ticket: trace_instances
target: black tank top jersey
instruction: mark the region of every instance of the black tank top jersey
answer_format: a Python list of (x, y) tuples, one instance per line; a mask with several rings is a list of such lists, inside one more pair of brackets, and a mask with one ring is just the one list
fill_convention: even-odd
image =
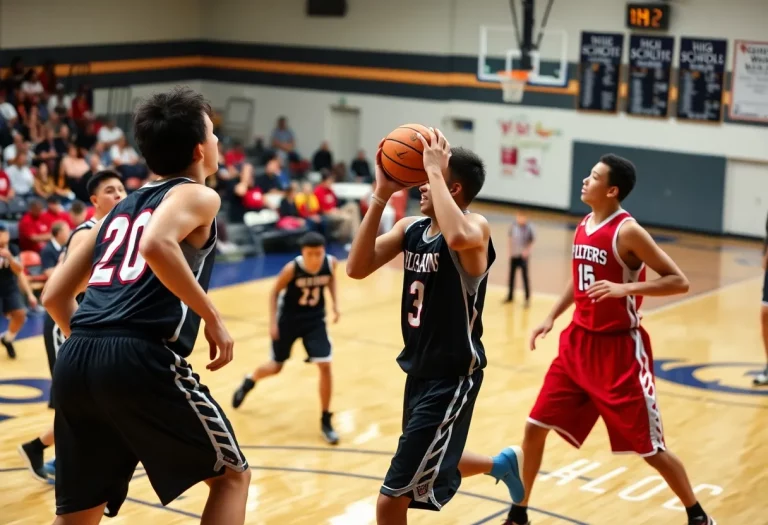
[[(138, 252), (140, 238), (154, 211), (162, 202), (167, 192), (177, 185), (194, 182), (185, 178), (177, 178), (150, 183), (135, 191), (117, 205), (103, 220), (96, 242), (92, 272), (84, 297), (71, 322), (72, 329), (116, 331), (140, 334), (162, 342), (173, 351), (185, 357), (191, 353), (199, 330), (200, 318), (161, 283)], [(214, 219), (209, 240), (200, 251), (183, 241), (180, 245), (186, 260), (203, 289), (207, 291), (215, 257), (216, 225)]]
[(457, 253), (450, 250), (441, 233), (429, 238), (430, 218), (423, 218), (412, 223), (406, 230), (403, 246), (404, 258), (404, 275), (401, 312), (401, 321), (404, 347), (397, 360), (403, 371), (412, 376), (428, 378), (465, 376), (485, 367), (487, 362), (481, 339), (483, 331), (482, 316), (487, 284), (487, 275), (495, 259), (495, 251), (490, 239), (488, 249), (488, 265), (485, 273), (478, 277), (469, 276), (460, 265)]
[(333, 276), (332, 259), (331, 255), (327, 255), (319, 271), (314, 274), (308, 272), (304, 269), (302, 256), (296, 257), (293, 262), (294, 268), (294, 277), (280, 295), (278, 302), (278, 322), (299, 322), (321, 320), (325, 318), (325, 289), (330, 283)]

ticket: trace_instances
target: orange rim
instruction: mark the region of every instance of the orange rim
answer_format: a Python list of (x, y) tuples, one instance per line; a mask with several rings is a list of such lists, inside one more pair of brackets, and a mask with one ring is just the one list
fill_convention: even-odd
[(527, 81), (530, 73), (529, 71), (519, 70), (513, 70), (511, 71), (505, 71), (499, 72), (499, 75), (508, 77), (513, 80), (522, 81)]

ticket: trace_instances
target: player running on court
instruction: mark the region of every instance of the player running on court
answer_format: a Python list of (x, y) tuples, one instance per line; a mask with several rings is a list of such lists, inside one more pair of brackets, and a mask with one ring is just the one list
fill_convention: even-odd
[(377, 500), (377, 525), (405, 525), (409, 507), (439, 511), (459, 490), (462, 477), (487, 474), (506, 483), (514, 502), (523, 499), (521, 472), (523, 460), (520, 450), (510, 446), (493, 458), (464, 451), (473, 410), (483, 378), (483, 370), (487, 362), (481, 339), (483, 331), (482, 316), (489, 270), (495, 259), (488, 222), (480, 215), (468, 212), (467, 208), (482, 187), (485, 177), (483, 162), (473, 153), (463, 148), (452, 148), (440, 131), (430, 132), (430, 146), (424, 140), (423, 162), (430, 181), (421, 186), (421, 210), (425, 218), (409, 217), (398, 221), (391, 231), (377, 237), (381, 216), (389, 198), (404, 187), (385, 176), (380, 164), (381, 149), (377, 154), (376, 185), (370, 207), (353, 242), (347, 265), (347, 274), (361, 280), (404, 252), (404, 272), (401, 319), (404, 347), (397, 360), (406, 377), (402, 436)]
[(326, 254), (324, 237), (316, 232), (309, 232), (300, 239), (301, 254), (285, 265), (278, 276), (269, 298), (270, 334), (272, 341), (272, 352), (271, 359), (256, 369), (251, 375), (246, 377), (233, 396), (233, 405), (236, 409), (242, 404), (246, 396), (254, 387), (257, 381), (279, 373), (290, 356), (292, 347), (297, 339), (301, 339), (308, 355), (306, 362), (317, 364), (320, 376), (319, 387), (322, 414), (321, 419), (321, 431), (325, 440), (334, 446), (340, 440), (332, 425), (330, 409), (332, 389), (332, 374), (331, 370), (332, 350), (326, 327), (325, 288), (328, 287), (333, 303), (333, 321), (337, 322), (339, 318), (335, 273), (337, 262), (334, 257)]
[[(125, 499), (136, 465), (141, 462), (162, 504), (167, 505), (195, 484), (205, 480), (211, 490), (200, 522), (204, 525), (243, 525), (251, 472), (226, 416), (186, 360), (194, 347), (201, 318), (205, 320), (205, 336), (210, 348), (209, 370), (215, 371), (232, 361), (233, 343), (220, 315), (206, 292), (213, 265), (220, 197), (203, 182), (218, 169), (218, 150), (208, 105), (201, 96), (183, 87), (155, 95), (137, 109), (134, 127), (137, 144), (149, 167), (160, 178), (133, 192), (96, 225), (51, 277), (44, 292), (44, 306), (68, 338), (62, 345), (55, 365), (56, 525), (99, 523), (103, 515), (115, 516)], [(79, 307), (73, 298), (85, 287), (85, 295)]]
[[(111, 210), (121, 200), (125, 198), (126, 192), (119, 173), (112, 170), (104, 170), (98, 172), (88, 180), (87, 189), (94, 207), (94, 216), (80, 224), (74, 229), (62, 250), (59, 261), (59, 265), (63, 262), (69, 249), (74, 249), (85, 237), (84, 233), (89, 230)], [(44, 450), (54, 444), (54, 429), (52, 424), (48, 430), (37, 438), (19, 446), (19, 452), (34, 477), (40, 481), (48, 483), (51, 479), (55, 478), (55, 459), (44, 464)], [(44, 342), (50, 370), (52, 378), (56, 357), (60, 347), (65, 339), (59, 328), (46, 311), (43, 323), (43, 330)], [(49, 408), (53, 408), (55, 400), (53, 394), (54, 390), (52, 387), (49, 399)], [(77, 298), (79, 303), (82, 299), (82, 293)]]
[[(546, 438), (552, 428), (577, 449), (583, 444), (600, 416), (604, 419), (613, 453), (636, 453), (657, 470), (686, 507), (689, 525), (716, 525), (698, 503), (681, 461), (666, 448), (656, 394), (652, 352), (648, 334), (640, 324), (639, 310), (643, 296), (666, 296), (688, 292), (688, 281), (680, 269), (643, 228), (621, 207), (621, 203), (634, 188), (636, 179), (635, 168), (631, 162), (615, 155), (604, 155), (583, 182), (581, 199), (593, 209), (577, 226), (572, 249), (572, 277), (563, 295), (542, 324), (532, 332), (530, 347), (535, 350), (536, 339), (547, 334), (559, 316), (575, 303), (572, 322), (560, 335), (558, 356), (553, 361), (527, 423), (523, 445), (526, 461), (524, 468), (525, 500), (511, 508), (506, 525), (528, 525), (527, 506), (533, 484), (541, 465)], [(661, 277), (645, 281), (646, 266)]]

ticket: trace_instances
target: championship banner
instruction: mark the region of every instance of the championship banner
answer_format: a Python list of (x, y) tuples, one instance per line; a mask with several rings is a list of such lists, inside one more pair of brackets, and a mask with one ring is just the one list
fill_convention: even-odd
[(731, 84), (731, 98), (729, 108), (729, 115), (732, 120), (743, 120), (763, 122), (768, 122), (768, 42), (760, 42), (736, 40), (734, 44), (734, 51), (733, 70)]

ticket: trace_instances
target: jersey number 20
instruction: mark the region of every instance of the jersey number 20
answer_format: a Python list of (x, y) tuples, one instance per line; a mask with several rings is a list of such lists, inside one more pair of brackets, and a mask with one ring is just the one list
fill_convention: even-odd
[[(109, 243), (103, 255), (94, 267), (88, 284), (95, 286), (106, 286), (112, 284), (116, 270), (118, 279), (121, 284), (129, 284), (139, 279), (146, 269), (146, 262), (139, 252), (139, 243), (141, 236), (153, 213), (149, 210), (145, 210), (137, 216), (132, 223), (129, 217), (125, 215), (119, 215), (113, 218), (106, 227), (104, 241)], [(127, 240), (128, 244), (118, 269), (110, 263), (118, 250)]]

